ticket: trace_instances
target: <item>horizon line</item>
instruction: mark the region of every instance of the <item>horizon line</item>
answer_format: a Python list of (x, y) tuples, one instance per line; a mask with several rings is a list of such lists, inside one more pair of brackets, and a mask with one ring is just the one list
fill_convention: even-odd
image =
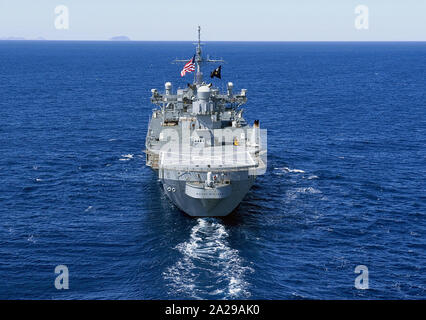
[[(145, 42), (183, 42), (194, 43), (194, 40), (131, 40), (127, 40), (95, 39), (70, 39), (72, 40), (64, 39), (3, 39), (0, 38), (0, 41), (15, 42), (112, 42), (116, 43)], [(249, 43), (253, 42), (258, 43), (273, 43), (296, 42), (336, 42), (352, 42), (356, 43), (365, 42), (426, 42), (426, 40), (212, 40), (208, 41), (201, 41), (204, 43), (220, 42), (245, 43)]]

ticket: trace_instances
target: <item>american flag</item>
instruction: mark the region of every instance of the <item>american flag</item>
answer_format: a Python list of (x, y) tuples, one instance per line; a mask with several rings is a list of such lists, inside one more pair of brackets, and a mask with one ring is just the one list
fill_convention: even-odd
[(195, 54), (194, 57), (187, 63), (186, 63), (181, 72), (181, 77), (184, 77), (187, 72), (189, 73), (195, 71)]

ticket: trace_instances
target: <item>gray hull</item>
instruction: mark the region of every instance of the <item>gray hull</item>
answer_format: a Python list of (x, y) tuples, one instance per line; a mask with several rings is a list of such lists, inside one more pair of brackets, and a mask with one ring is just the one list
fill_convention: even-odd
[(170, 200), (180, 209), (189, 215), (195, 217), (221, 217), (229, 215), (233, 211), (235, 210), (248, 192), (254, 182), (254, 177), (252, 176), (246, 180), (234, 181), (231, 184), (231, 192), (226, 198), (220, 199), (199, 199), (191, 197), (185, 192), (186, 182), (166, 179), (162, 180), (164, 191)]

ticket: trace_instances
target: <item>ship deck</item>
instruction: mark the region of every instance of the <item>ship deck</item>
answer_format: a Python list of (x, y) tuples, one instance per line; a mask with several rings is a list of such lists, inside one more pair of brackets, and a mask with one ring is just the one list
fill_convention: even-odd
[(243, 170), (256, 167), (257, 163), (254, 159), (250, 151), (250, 149), (242, 146), (222, 146), (198, 148), (191, 148), (191, 150), (187, 152), (172, 151), (166, 152), (160, 152), (159, 163), (160, 169), (177, 170), (205, 171), (224, 170), (230, 171)]

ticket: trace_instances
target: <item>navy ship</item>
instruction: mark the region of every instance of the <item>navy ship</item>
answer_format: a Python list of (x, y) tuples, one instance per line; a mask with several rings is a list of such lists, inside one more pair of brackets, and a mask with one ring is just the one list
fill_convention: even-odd
[[(156, 89), (152, 89), (151, 102), (155, 105), (149, 123), (146, 139), (146, 164), (156, 172), (166, 195), (181, 210), (192, 217), (218, 217), (227, 215), (237, 208), (254, 183), (256, 176), (266, 172), (266, 135), (261, 133), (258, 119), (251, 127), (244, 118), (242, 106), (247, 102), (247, 89), (242, 89), (238, 92), (234, 92), (234, 84), (228, 81), (225, 92), (221, 93), (219, 89), (204, 80), (203, 69), (209, 63), (219, 64), (222, 60), (214, 60), (203, 55), (201, 41), (201, 28), (198, 26), (198, 41), (195, 54), (191, 60), (174, 60), (178, 63), (186, 63), (181, 73), (182, 77), (194, 71), (194, 81), (184, 88), (174, 91), (171, 82), (165, 82), (165, 89), (162, 94)], [(221, 77), (221, 65), (211, 73), (210, 77)]]

